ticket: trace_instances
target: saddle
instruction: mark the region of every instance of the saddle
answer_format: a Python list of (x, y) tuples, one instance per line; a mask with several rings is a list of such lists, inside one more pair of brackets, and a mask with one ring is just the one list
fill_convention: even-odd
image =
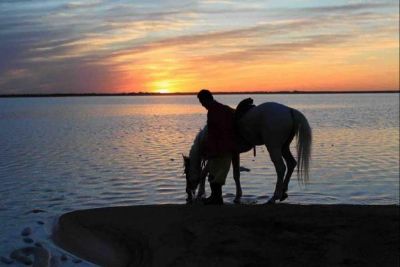
[(243, 100), (237, 105), (234, 115), (234, 128), (236, 137), (240, 148), (238, 149), (241, 151), (247, 151), (253, 149), (254, 156), (256, 156), (256, 151), (255, 147), (251, 144), (241, 135), (239, 127), (239, 120), (250, 110), (256, 106), (253, 103), (253, 99), (251, 98), (247, 98)]
[(255, 107), (255, 106), (253, 103), (253, 99), (251, 98), (247, 98), (243, 100), (237, 105), (234, 116), (234, 119), (235, 125), (249, 110)]

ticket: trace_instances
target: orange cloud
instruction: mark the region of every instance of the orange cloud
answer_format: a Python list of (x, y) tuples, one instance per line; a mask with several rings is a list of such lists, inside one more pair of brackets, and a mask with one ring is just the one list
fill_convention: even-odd
[[(399, 25), (399, 15), (393, 10), (394, 2), (373, 2), (352, 4), (342, 1), (336, 5), (314, 5), (299, 0), (294, 6), (271, 8), (279, 5), (278, 1), (253, 1), (250, 6), (230, 1), (200, 1), (193, 5), (160, 2), (161, 6), (146, 2), (133, 4), (128, 1), (113, 2), (97, 0), (88, 2), (78, 1), (55, 8), (50, 6), (41, 13), (38, 5), (31, 17), (27, 9), (15, 9), (25, 11), (14, 18), (12, 11), (0, 20), (5, 26), (0, 26), (3, 51), (9, 51), (2, 56), (0, 80), (3, 88), (18, 88), (22, 91), (45, 86), (47, 91), (53, 86), (62, 92), (73, 90), (79, 92), (132, 92), (136, 91), (167, 92), (195, 91), (205, 87), (220, 91), (241, 90), (383, 90), (399, 88)], [(25, 70), (29, 75), (14, 74), (15, 69)], [(18, 5), (8, 1), (8, 6)], [(21, 17), (30, 19), (21, 22)]]

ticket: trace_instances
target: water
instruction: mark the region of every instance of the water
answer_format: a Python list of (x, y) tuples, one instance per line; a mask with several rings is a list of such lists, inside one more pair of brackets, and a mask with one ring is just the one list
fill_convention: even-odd
[[(20, 233), (23, 228), (29, 226), (33, 229), (33, 240), (41, 242), (58, 256), (62, 251), (51, 243), (49, 238), (53, 221), (58, 215), (72, 210), (108, 206), (177, 203), (185, 203), (185, 182), (183, 174), (181, 153), (187, 153), (198, 130), (206, 123), (206, 112), (199, 104), (195, 96), (143, 96), (139, 97), (92, 97), (0, 99), (0, 256), (6, 255), (14, 249), (23, 246)], [(310, 184), (306, 187), (300, 186), (294, 177), (290, 185), (288, 203), (318, 204), (399, 204), (399, 94), (333, 94), (329, 95), (251, 95), (256, 104), (269, 101), (276, 101), (301, 110), (307, 117), (313, 129), (314, 137)], [(240, 164), (252, 170), (248, 173), (242, 173), (242, 183), (245, 201), (263, 203), (272, 194), (275, 184), (275, 171), (264, 147), (258, 147), (256, 159), (251, 152), (242, 155)], [(215, 98), (234, 107), (246, 95), (222, 95)], [(224, 188), (226, 203), (233, 200), (235, 189), (231, 173)], [(61, 266), (75, 265), (69, 261)], [(45, 212), (33, 213), (34, 208)], [(44, 226), (36, 221), (44, 221)], [(83, 262), (80, 266), (91, 264)]]

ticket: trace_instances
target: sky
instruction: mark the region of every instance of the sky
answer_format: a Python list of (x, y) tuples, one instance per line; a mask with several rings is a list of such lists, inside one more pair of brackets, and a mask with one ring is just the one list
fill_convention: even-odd
[(161, 1), (95, 0), (77, 1), (55, 0), (0, 0), (0, 94), (74, 93), (179, 92), (195, 92), (204, 87), (214, 91), (283, 91), (302, 90), (306, 91), (323, 90), (399, 90), (399, 0), (326, 0), (322, 1), (304, 0), (263, 0), (235, 1), (225, 0)]

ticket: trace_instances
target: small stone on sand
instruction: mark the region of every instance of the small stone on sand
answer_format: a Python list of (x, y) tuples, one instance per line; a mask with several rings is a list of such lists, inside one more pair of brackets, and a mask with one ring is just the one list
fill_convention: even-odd
[(32, 233), (32, 229), (30, 227), (26, 227), (21, 233), (22, 236), (28, 236)]
[(34, 244), (36, 247), (40, 247), (40, 248), (44, 246), (39, 242), (37, 242)]
[(83, 261), (79, 259), (73, 259), (73, 261), (72, 259), (73, 263), (80, 263)]
[(60, 258), (62, 262), (63, 261), (67, 261), (68, 259), (68, 257), (64, 254), (62, 254)]
[[(10, 259), (11, 258), (17, 261), (26, 265), (30, 265), (34, 264), (35, 267), (44, 266), (48, 266), (48, 263), (50, 259), (50, 252), (44, 248), (38, 247), (26, 247), (18, 249), (17, 249), (13, 251), (10, 255)], [(34, 261), (30, 258), (33, 256), (34, 257)]]
[(29, 257), (24, 254), (26, 254), (24, 250), (23, 252), (23, 249), (16, 249), (18, 250), (14, 250), (10, 255), (10, 259), (11, 258), (17, 261), (18, 262), (22, 263), (26, 265), (32, 265), (33, 263), (33, 262)]
[(42, 225), (46, 224), (42, 221), (37, 221), (37, 224)]

